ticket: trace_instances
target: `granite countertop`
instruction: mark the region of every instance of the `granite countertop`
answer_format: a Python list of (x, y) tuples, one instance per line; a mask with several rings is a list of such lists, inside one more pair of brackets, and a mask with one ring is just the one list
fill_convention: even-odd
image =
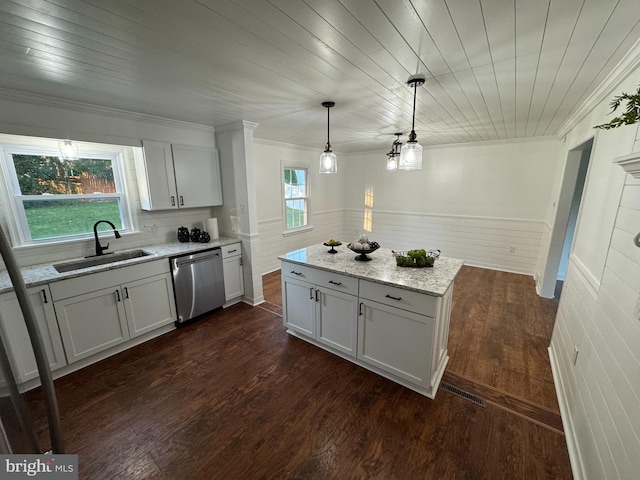
[(357, 254), (349, 249), (344, 244), (334, 248), (339, 252), (335, 254), (328, 254), (329, 247), (322, 245), (316, 245), (289, 252), (278, 257), (281, 260), (333, 272), (340, 273), (378, 283), (401, 287), (413, 291), (438, 296), (443, 296), (453, 282), (464, 262), (460, 260), (446, 257), (439, 257), (432, 268), (406, 268), (397, 266), (391, 250), (382, 248), (367, 254), (373, 260), (365, 262), (355, 260)]
[[(145, 256), (82, 269), (58, 274), (52, 264), (42, 264), (24, 267), (21, 270), (26, 286), (33, 287), (57, 281), (113, 269), (119, 268), (193, 252), (200, 251), (240, 242), (237, 238), (221, 237), (206, 243), (182, 243), (176, 242), (152, 245), (129, 250), (142, 250), (150, 254)], [(14, 289), (8, 273), (5, 271), (0, 274), (0, 293), (5, 293)], [(67, 263), (78, 259), (69, 259), (56, 263)], [(113, 253), (121, 253), (120, 250)]]

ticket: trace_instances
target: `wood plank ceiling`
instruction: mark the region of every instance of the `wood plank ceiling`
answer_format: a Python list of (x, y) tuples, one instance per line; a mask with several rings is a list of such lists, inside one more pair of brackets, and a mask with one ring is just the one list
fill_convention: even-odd
[(259, 123), (255, 137), (322, 148), (326, 140), (326, 112), (320, 104), (326, 99), (337, 102), (331, 113), (331, 140), (336, 152), (388, 150), (395, 131), (410, 131), (413, 91), (405, 82), (411, 74), (422, 73), (428, 78), (417, 94), (416, 132), (423, 146), (522, 137), (554, 135), (640, 38), (640, 8), (637, 0), (139, 0), (0, 0), (0, 95), (8, 95), (16, 90), (218, 127), (241, 119)]

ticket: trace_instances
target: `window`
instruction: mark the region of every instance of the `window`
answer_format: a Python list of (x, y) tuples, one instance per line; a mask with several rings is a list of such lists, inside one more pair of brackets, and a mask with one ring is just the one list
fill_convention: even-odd
[[(121, 233), (131, 229), (120, 165), (121, 159), (117, 152), (81, 152), (82, 159), (74, 160), (63, 160), (55, 151), (33, 146), (4, 146), (4, 170), (14, 216), (14, 232), (19, 244), (24, 245), (63, 240), (85, 238), (93, 235), (93, 226), (97, 220), (110, 220)], [(100, 224), (99, 229), (111, 229), (107, 224)]]
[(296, 166), (283, 166), (284, 190), (284, 203), (285, 231), (293, 231), (308, 228), (309, 198), (308, 168)]

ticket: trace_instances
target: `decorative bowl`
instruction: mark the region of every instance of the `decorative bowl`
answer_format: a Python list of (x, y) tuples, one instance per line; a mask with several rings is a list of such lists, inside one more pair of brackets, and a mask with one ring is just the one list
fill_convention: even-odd
[(367, 249), (361, 249), (353, 248), (352, 243), (348, 243), (346, 247), (354, 252), (360, 254), (354, 258), (358, 261), (368, 261), (373, 260), (366, 255), (372, 253), (380, 247), (376, 244)]
[(334, 247), (342, 245), (342, 243), (338, 241), (334, 241), (335, 243), (324, 242), (323, 245), (331, 247), (330, 250), (327, 251), (327, 253), (334, 254), (338, 252), (336, 251)]

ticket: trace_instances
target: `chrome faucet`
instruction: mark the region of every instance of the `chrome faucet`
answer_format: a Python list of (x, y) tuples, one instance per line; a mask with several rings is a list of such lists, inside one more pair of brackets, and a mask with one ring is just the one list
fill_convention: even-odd
[(95, 240), (95, 255), (98, 256), (105, 254), (103, 252), (109, 248), (109, 244), (103, 247), (100, 243), (98, 237), (97, 226), (101, 223), (105, 223), (109, 224), (112, 228), (114, 232), (116, 239), (121, 238), (120, 234), (113, 223), (107, 220), (100, 220), (95, 223), (93, 228)]

